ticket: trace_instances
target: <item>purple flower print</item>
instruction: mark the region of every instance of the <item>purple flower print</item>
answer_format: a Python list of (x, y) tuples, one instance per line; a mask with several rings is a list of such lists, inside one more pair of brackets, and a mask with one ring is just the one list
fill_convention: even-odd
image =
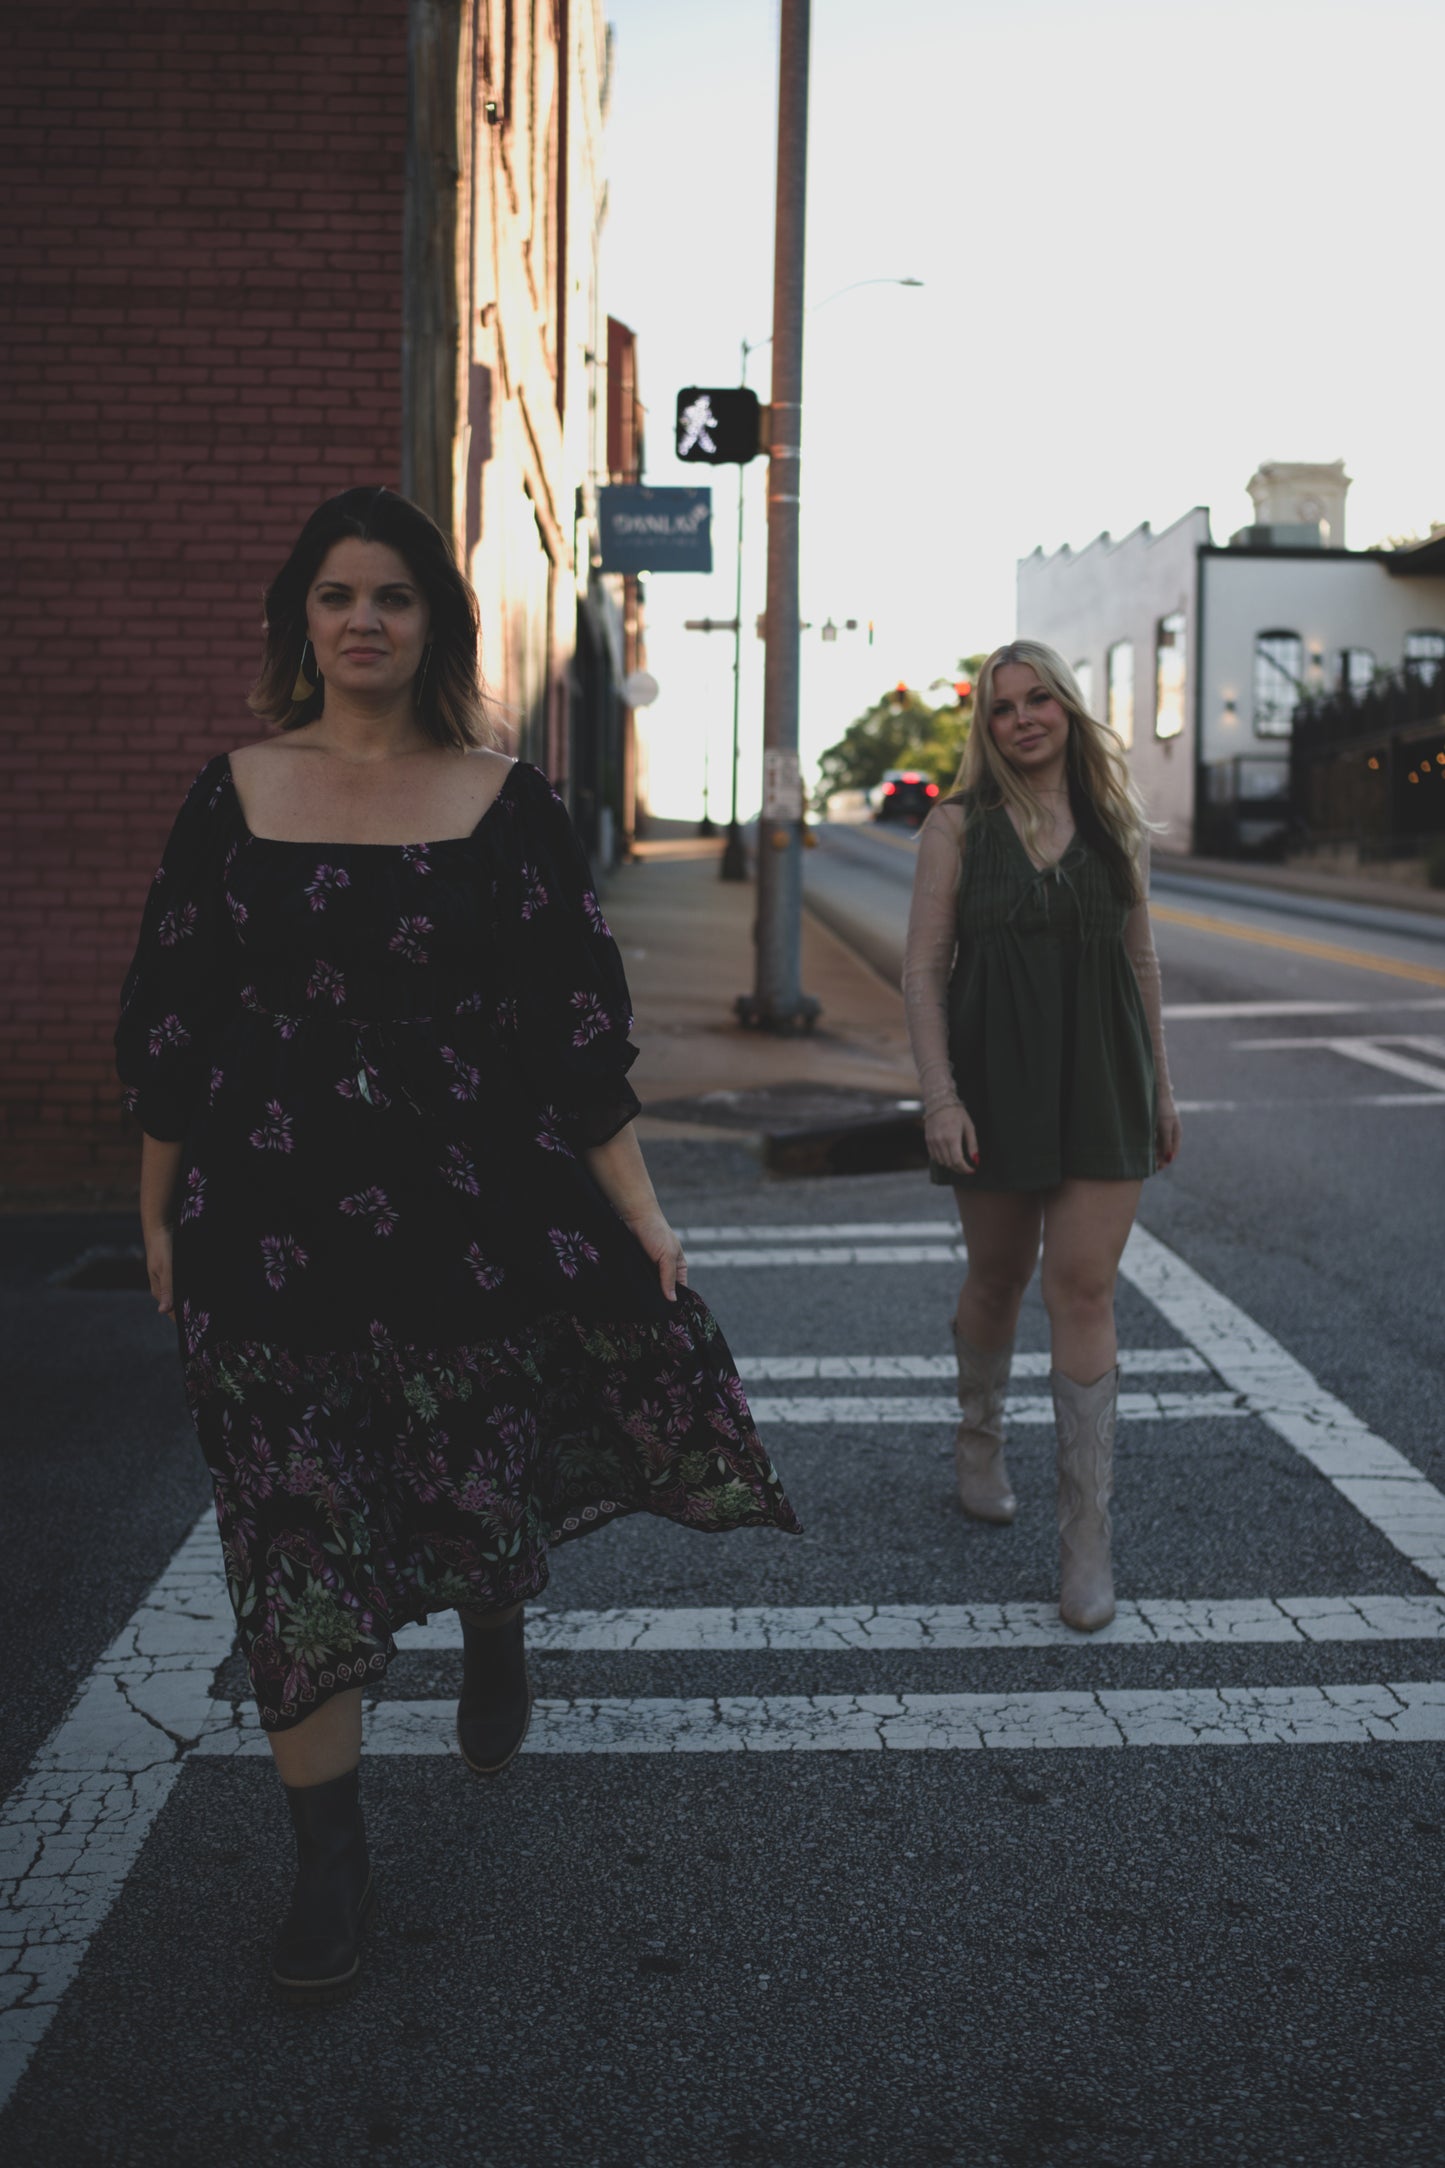
[(194, 1221), (200, 1217), (205, 1206), (206, 1177), (195, 1166), (187, 1171), (184, 1197), (180, 1214), (181, 1222)]
[(528, 921), (549, 903), (549, 895), (537, 871), (530, 863), (524, 861), (519, 869), (524, 886), (521, 910), (522, 920)]
[(290, 1235), (262, 1236), (260, 1246), (264, 1275), (268, 1286), (275, 1292), (285, 1288), (290, 1271), (303, 1269), (309, 1262), (307, 1254)]
[(547, 1230), (560, 1269), (568, 1279), (574, 1279), (584, 1263), (596, 1265), (599, 1261), (598, 1252), (579, 1231), (568, 1232), (555, 1227)]
[(424, 964), (429, 960), (423, 939), (434, 931), (433, 923), (422, 914), (401, 917), (396, 932), (388, 944), (389, 950), (401, 954), (409, 963)]
[(247, 922), (249, 915), (247, 908), (228, 890), (225, 897), (226, 903), (234, 924), (240, 930)]
[(479, 1068), (466, 1062), (449, 1046), (444, 1046), (439, 1049), (441, 1057), (453, 1069), (453, 1080), (449, 1089), (453, 1097), (464, 1102), (475, 1102), (481, 1081), (481, 1072)]
[(497, 1032), (504, 1037), (511, 1037), (515, 1035), (518, 1024), (518, 1003), (514, 997), (506, 997), (497, 1004), (494, 1021)]
[(475, 992), (456, 1002), (456, 1014), (479, 1014), (484, 1004), (480, 992)]
[(480, 1195), (480, 1187), (473, 1162), (462, 1147), (453, 1144), (446, 1147), (445, 1159), (439, 1170), (444, 1180), (460, 1192), (474, 1196)]
[(225, 1080), (223, 1070), (219, 1067), (213, 1066), (210, 1073), (208, 1103), (213, 1106)]
[(568, 1003), (577, 1015), (577, 1023), (570, 1042), (574, 1048), (583, 1048), (610, 1028), (610, 1018), (596, 995), (583, 990), (572, 993)]
[(181, 1302), (181, 1320), (184, 1339), (188, 1354), (194, 1353), (203, 1340), (211, 1322), (209, 1312), (194, 1309), (187, 1299)]
[(399, 1215), (391, 1205), (385, 1192), (380, 1187), (372, 1187), (341, 1198), (339, 1208), (345, 1214), (370, 1220), (375, 1234), (381, 1237), (389, 1236), (398, 1224)]
[(534, 1138), (536, 1145), (557, 1155), (572, 1158), (576, 1156), (560, 1131), (560, 1117), (556, 1109), (549, 1105), (541, 1109), (540, 1126)]
[(188, 937), (194, 932), (198, 919), (197, 906), (187, 902), (178, 909), (169, 910), (163, 916), (157, 928), (160, 945), (168, 948), (176, 946), (178, 942)]
[(390, 1098), (381, 1087), (379, 1072), (364, 1056), (356, 1073), (342, 1078), (335, 1084), (337, 1095), (349, 1100), (361, 1100), (382, 1110), (390, 1106)]
[(253, 1148), (263, 1151), (272, 1150), (288, 1153), (294, 1149), (294, 1139), (292, 1131), (292, 1118), (284, 1112), (279, 1101), (271, 1100), (265, 1104), (266, 1121), (250, 1133), (249, 1141)]
[(149, 1031), (148, 1050), (152, 1059), (157, 1058), (168, 1048), (178, 1049), (190, 1044), (191, 1036), (175, 1013), (170, 1013), (163, 1018)]
[(611, 933), (595, 893), (589, 890), (583, 893), (581, 901), (582, 910), (592, 931), (599, 936), (610, 939)]
[(123, 1110), (129, 1114), (135, 1114), (139, 1104), (139, 1092), (137, 1087), (131, 1085), (124, 1088), (122, 1092), (121, 1099)]
[(427, 876), (433, 871), (427, 855), (429, 846), (422, 844), (401, 847), (401, 855), (404, 863), (412, 870), (420, 875)]
[(312, 912), (324, 911), (334, 895), (350, 887), (350, 877), (344, 868), (335, 868), (328, 864), (318, 864), (312, 881), (307, 884), (305, 891)]
[(306, 999), (314, 1001), (329, 999), (334, 1005), (341, 1006), (345, 998), (345, 985), (343, 973), (335, 966), (325, 961), (319, 961), (314, 967), (306, 987)]
[(465, 1261), (478, 1286), (485, 1291), (491, 1291), (501, 1285), (505, 1277), (504, 1270), (485, 1256), (478, 1244), (474, 1242), (467, 1249)]

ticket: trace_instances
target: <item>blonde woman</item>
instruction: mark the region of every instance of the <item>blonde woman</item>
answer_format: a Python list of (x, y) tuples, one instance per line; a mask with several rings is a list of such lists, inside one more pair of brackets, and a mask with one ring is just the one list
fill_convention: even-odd
[(1109, 1506), (1119, 1377), (1114, 1312), (1116, 1273), (1146, 1177), (1175, 1158), (1181, 1137), (1164, 1054), (1160, 978), (1148, 915), (1146, 822), (1116, 736), (1089, 715), (1073, 674), (1051, 648), (1020, 639), (991, 654), (977, 679), (975, 719), (953, 795), (934, 810), (921, 831), (904, 973), (909, 1029), (920, 1075), (932, 1179), (956, 1188), (969, 1262), (954, 1324), (961, 1414), (955, 1453), (961, 1506), (976, 1519), (1008, 1524), (1017, 1510), (1003, 1455), (1003, 1411), (1019, 1307), (1042, 1248), (1041, 1288), (1051, 1327), (1051, 1384), (1057, 1431), (1062, 1618), (1080, 1632), (1100, 1629), (1115, 1615)]

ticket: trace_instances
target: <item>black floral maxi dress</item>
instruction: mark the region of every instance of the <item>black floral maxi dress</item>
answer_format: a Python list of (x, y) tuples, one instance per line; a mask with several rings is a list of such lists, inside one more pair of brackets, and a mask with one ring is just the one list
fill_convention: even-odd
[(643, 1509), (704, 1531), (798, 1526), (755, 1431), (726, 1341), (701, 1299), (684, 1289), (668, 1304), (650, 1260), (588, 1174), (582, 1153), (616, 1134), (635, 1113), (626, 978), (565, 809), (539, 770), (519, 763), (470, 837), (417, 846), (300, 844), (252, 836), (224, 756), (205, 767), (182, 807), (148, 900), (116, 1041), (127, 1102), (152, 1137), (184, 1141), (174, 1272), (185, 1387), (214, 1486), (228, 1581), (264, 1727), (289, 1728), (334, 1693), (378, 1678), (394, 1651), (395, 1628), (443, 1607), (499, 1607), (545, 1586), (549, 1546)]

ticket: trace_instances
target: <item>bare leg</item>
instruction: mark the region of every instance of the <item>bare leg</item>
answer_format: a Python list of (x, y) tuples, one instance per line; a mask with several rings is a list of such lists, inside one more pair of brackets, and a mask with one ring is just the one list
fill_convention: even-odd
[(1141, 1182), (1069, 1180), (1045, 1198), (1043, 1206), (1043, 1253), (1041, 1288), (1051, 1327), (1052, 1367), (1080, 1384), (1092, 1383), (1114, 1368), (1118, 1357), (1114, 1305), (1119, 1260), (1133, 1224), (1142, 1186)]
[(959, 1337), (979, 1350), (1002, 1351), (1013, 1344), (1021, 1303), (1037, 1262), (1043, 1214), (1043, 1195), (1029, 1192), (970, 1192), (961, 1187), (955, 1190), (968, 1253), (966, 1279), (959, 1299), (956, 1324)]
[(337, 1694), (291, 1730), (270, 1733), (269, 1742), (278, 1773), (286, 1786), (296, 1789), (324, 1784), (357, 1768), (361, 1752), (361, 1690), (351, 1689)]

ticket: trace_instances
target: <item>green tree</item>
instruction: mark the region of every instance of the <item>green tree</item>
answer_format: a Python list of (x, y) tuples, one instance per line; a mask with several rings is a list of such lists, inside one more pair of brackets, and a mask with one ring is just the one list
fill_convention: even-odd
[(968, 696), (934, 707), (923, 693), (902, 684), (892, 688), (849, 726), (840, 740), (821, 755), (815, 802), (821, 812), (831, 791), (847, 789), (870, 791), (891, 768), (914, 768), (947, 790), (953, 783), (972, 719), (972, 681), (983, 656), (962, 659), (957, 682), (970, 684)]

